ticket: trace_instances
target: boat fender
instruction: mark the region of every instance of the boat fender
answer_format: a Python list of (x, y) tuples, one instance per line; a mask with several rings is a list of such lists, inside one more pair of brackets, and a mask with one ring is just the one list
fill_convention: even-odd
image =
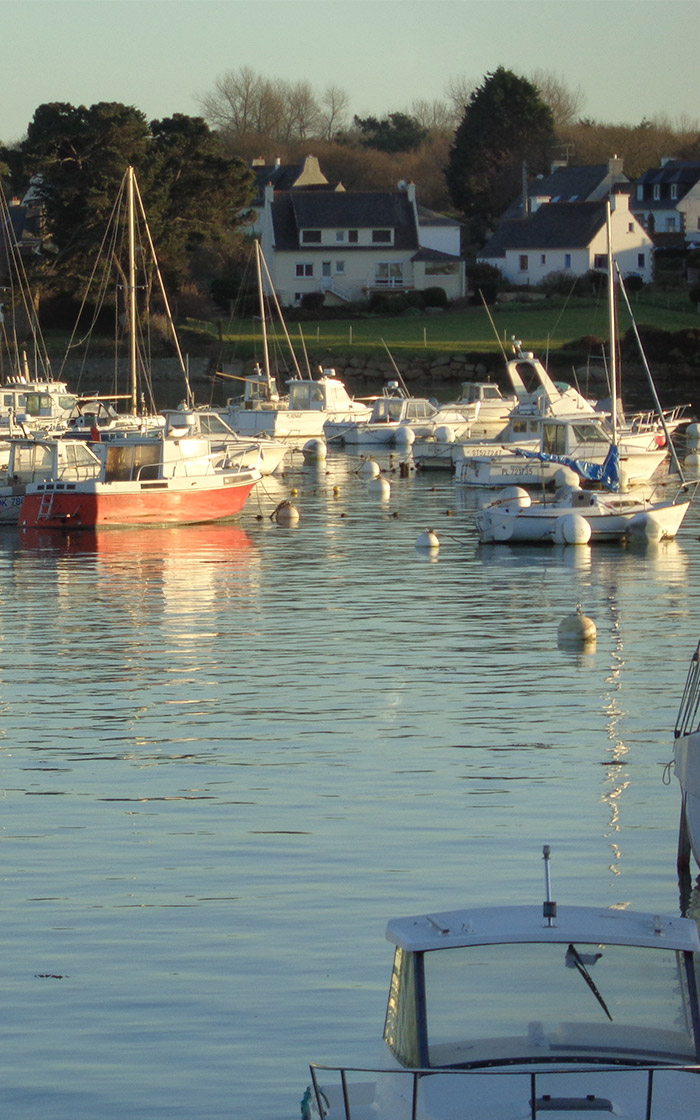
[(689, 469), (695, 471), (700, 470), (700, 452), (695, 451), (687, 455), (684, 460), (684, 465)]
[(554, 529), (553, 536), (555, 543), (574, 545), (583, 545), (589, 543), (591, 536), (591, 527), (588, 521), (578, 513), (567, 513), (558, 518)]
[(531, 497), (529, 493), (525, 488), (517, 486), (508, 486), (499, 491), (494, 502), (490, 503), (490, 507), (498, 507), (506, 504), (512, 508), (528, 508), (531, 504)]
[(660, 433), (655, 436), (655, 443), (658, 448), (662, 448), (666, 446), (666, 438), (664, 434)]
[(405, 425), (399, 425), (395, 434), (395, 441), (396, 445), (402, 448), (408, 448), (415, 442), (415, 433), (411, 428)]
[(686, 438), (689, 443), (693, 445), (700, 443), (700, 424), (694, 422), (689, 424), (686, 429)]
[(649, 542), (659, 542), (663, 537), (664, 533), (663, 528), (659, 520), (650, 512), (645, 512), (635, 515), (631, 520), (627, 528), (627, 534), (629, 538)]
[(595, 622), (589, 617), (584, 615), (582, 605), (578, 604), (575, 612), (564, 617), (560, 623), (558, 630), (558, 638), (561, 643), (582, 644), (594, 643), (597, 638), (597, 628)]
[(453, 428), (448, 425), (440, 425), (435, 429), (434, 438), (436, 442), (451, 444), (455, 443), (455, 432)]
[(555, 472), (553, 481), (556, 488), (567, 485), (572, 486), (578, 485), (580, 481), (579, 475), (571, 468), (566, 466), (562, 466)]

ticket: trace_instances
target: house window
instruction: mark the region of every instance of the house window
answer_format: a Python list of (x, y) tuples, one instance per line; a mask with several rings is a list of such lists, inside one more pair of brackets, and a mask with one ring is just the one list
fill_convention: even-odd
[(331, 277), (331, 261), (322, 261), (322, 277)]
[(565, 253), (564, 258), (564, 267), (566, 270), (570, 270), (572, 266), (572, 259), (570, 253)]
[(519, 270), (522, 272), (526, 272), (528, 269), (528, 255), (520, 255), (519, 260)]
[(546, 263), (546, 254), (541, 254), (540, 262), (543, 267)]
[(425, 275), (428, 276), (441, 275), (441, 276), (458, 274), (459, 268), (459, 263), (450, 261), (444, 261), (442, 262), (427, 262), (425, 268)]
[(630, 222), (629, 224), (628, 222), (628, 233), (633, 233), (634, 231), (634, 223)]
[(313, 277), (313, 264), (302, 264), (298, 263), (296, 266), (296, 277)]
[(666, 232), (676, 232), (676, 221), (675, 217), (666, 217)]
[(644, 188), (643, 184), (637, 184), (637, 200), (642, 201), (644, 197)]
[(392, 231), (389, 229), (372, 229), (372, 244), (378, 244), (391, 243), (392, 239)]
[(653, 200), (659, 200), (661, 196), (660, 187), (659, 183), (653, 186)]
[(670, 187), (670, 197), (674, 200), (678, 198), (678, 185), (674, 183)]
[(345, 232), (342, 230), (337, 230), (335, 236), (336, 242), (344, 242), (345, 238)]
[(393, 288), (403, 286), (403, 265), (400, 263), (381, 262), (376, 264), (375, 275), (375, 282), (377, 286), (389, 287)]
[(335, 269), (336, 273), (345, 273), (345, 264), (344, 260), (339, 260), (335, 262)]
[(313, 230), (307, 229), (302, 231), (302, 243), (309, 244), (313, 243), (316, 244), (321, 244), (321, 230)]
[(637, 267), (642, 269), (645, 268), (645, 254), (640, 252), (637, 256)]
[(349, 229), (348, 232), (348, 243), (358, 243), (358, 229)]
[(595, 270), (607, 270), (607, 256), (604, 254), (594, 254), (594, 262), (593, 266)]

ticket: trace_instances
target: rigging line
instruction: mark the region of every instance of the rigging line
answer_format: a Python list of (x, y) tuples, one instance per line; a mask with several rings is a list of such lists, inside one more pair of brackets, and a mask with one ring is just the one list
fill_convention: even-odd
[(496, 328), (494, 319), (482, 291), (480, 288), (479, 294), (493, 330), (503, 358), (507, 363), (508, 359), (508, 356)]
[(631, 321), (633, 330), (648, 380), (650, 388), (658, 414), (674, 464), (682, 483), (685, 483), (683, 472), (663, 414), (641, 339), (638, 330), (622, 275), (618, 264), (615, 261), (615, 267), (619, 283)]

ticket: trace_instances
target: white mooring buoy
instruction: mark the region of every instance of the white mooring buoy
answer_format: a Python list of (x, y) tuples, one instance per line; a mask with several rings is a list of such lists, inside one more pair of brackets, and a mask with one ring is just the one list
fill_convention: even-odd
[(415, 546), (417, 549), (424, 550), (437, 551), (440, 547), (440, 542), (438, 537), (432, 528), (427, 529), (417, 538)]
[(296, 526), (299, 522), (300, 517), (298, 509), (288, 501), (285, 500), (278, 505), (271, 515), (278, 525), (285, 527), (291, 527)]
[(596, 642), (597, 636), (597, 629), (594, 621), (583, 613), (582, 605), (578, 604), (575, 612), (566, 616), (560, 623), (558, 630), (558, 639), (561, 644), (584, 645)]
[(389, 500), (391, 493), (391, 483), (381, 475), (369, 480), (367, 487), (368, 493), (382, 500)]
[(327, 446), (325, 440), (318, 438), (314, 438), (307, 441), (302, 449), (303, 458), (305, 463), (313, 464), (326, 461), (327, 455)]
[(365, 478), (375, 478), (379, 476), (380, 472), (379, 464), (373, 458), (364, 458), (357, 470), (358, 476)]

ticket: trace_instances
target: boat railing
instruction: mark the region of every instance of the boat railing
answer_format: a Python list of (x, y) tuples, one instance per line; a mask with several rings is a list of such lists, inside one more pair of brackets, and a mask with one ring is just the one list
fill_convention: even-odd
[(674, 731), (674, 738), (688, 735), (698, 730), (700, 703), (700, 642), (691, 659), (685, 686)]
[[(364, 1120), (365, 1116), (376, 1114), (365, 1091), (357, 1105), (353, 1100), (354, 1075), (371, 1075), (374, 1081), (380, 1077), (405, 1077), (411, 1080), (411, 1094), (400, 1094), (406, 1103), (405, 1115), (398, 1120), (419, 1120), (419, 1093), (421, 1081), (428, 1077), (472, 1078), (488, 1076), (513, 1077), (527, 1080), (529, 1120), (538, 1120), (538, 1113), (556, 1109), (557, 1096), (547, 1093), (548, 1078), (562, 1075), (562, 1066), (555, 1062), (550, 1069), (528, 1070), (494, 1066), (464, 1069), (426, 1068), (387, 1069), (367, 1067), (343, 1067), (310, 1063), (311, 1084), (302, 1101), (302, 1120), (323, 1120), (332, 1110), (333, 1120)], [(606, 1074), (643, 1076), (640, 1085), (641, 1108), (635, 1114), (639, 1120), (654, 1120), (656, 1115), (654, 1090), (660, 1076), (671, 1074), (700, 1074), (700, 1064), (668, 1065), (601, 1063), (586, 1062), (574, 1070), (568, 1065), (567, 1076)], [(562, 1099), (559, 1107), (568, 1110), (613, 1112), (611, 1101), (586, 1091), (580, 1098), (570, 1097)], [(319, 1081), (319, 1073), (335, 1073), (342, 1100), (332, 1106), (326, 1091)], [(670, 1099), (666, 1089), (660, 1107)]]

